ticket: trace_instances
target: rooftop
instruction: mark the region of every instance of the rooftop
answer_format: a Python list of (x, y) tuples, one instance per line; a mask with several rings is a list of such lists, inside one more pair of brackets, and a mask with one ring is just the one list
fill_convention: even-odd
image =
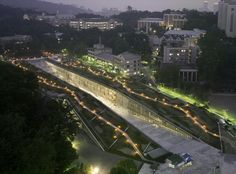
[(126, 60), (134, 60), (141, 59), (141, 56), (140, 55), (128, 52), (124, 52), (119, 55), (117, 56), (120, 57), (121, 57), (125, 59)]
[(160, 22), (164, 20), (160, 18), (142, 18), (138, 20), (140, 21), (144, 21), (155, 22)]
[(174, 12), (169, 12), (171, 13), (167, 13), (163, 15), (176, 15), (185, 16), (185, 14), (178, 13)]
[(88, 22), (106, 22), (111, 21), (115, 21), (117, 20), (106, 18), (81, 18), (81, 20)]
[(99, 60), (110, 61), (110, 63), (113, 59), (114, 55), (113, 54), (105, 53), (101, 53), (97, 55), (96, 54), (96, 58), (101, 59)]
[(201, 35), (206, 33), (206, 31), (197, 29), (193, 29), (195, 30), (171, 30), (167, 31), (164, 35), (177, 35), (189, 37), (200, 37)]

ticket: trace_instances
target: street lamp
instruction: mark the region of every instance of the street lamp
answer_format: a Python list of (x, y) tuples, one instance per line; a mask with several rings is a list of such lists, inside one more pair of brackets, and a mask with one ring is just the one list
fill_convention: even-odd
[(99, 167), (94, 167), (93, 169), (92, 167), (92, 171), (91, 174), (98, 174), (100, 170)]

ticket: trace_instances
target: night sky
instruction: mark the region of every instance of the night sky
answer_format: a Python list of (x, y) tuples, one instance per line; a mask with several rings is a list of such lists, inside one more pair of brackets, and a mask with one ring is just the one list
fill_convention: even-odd
[[(45, 0), (43, 1), (57, 2), (70, 4), (74, 4), (78, 6), (83, 6), (87, 8), (89, 8), (93, 10), (99, 10), (104, 7), (114, 7), (118, 8), (122, 10), (126, 9), (127, 6), (130, 5), (136, 9), (143, 10), (147, 10), (156, 11), (166, 9), (168, 8), (173, 9), (180, 9), (185, 8), (194, 9), (198, 9), (203, 6), (203, 4), (204, 0)], [(220, 0), (208, 0), (210, 10), (212, 7), (214, 2), (218, 2)]]

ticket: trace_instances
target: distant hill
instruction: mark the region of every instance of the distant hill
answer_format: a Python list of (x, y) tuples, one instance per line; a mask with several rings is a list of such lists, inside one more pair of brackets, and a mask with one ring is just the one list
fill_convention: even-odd
[(72, 5), (58, 4), (44, 1), (40, 0), (0, 0), (0, 4), (12, 7), (16, 7), (26, 9), (30, 9), (38, 11), (44, 11), (50, 13), (55, 13), (58, 11), (63, 14), (69, 14), (88, 13), (92, 13), (92, 11), (90, 10), (85, 9), (76, 7)]
[(45, 33), (51, 32), (51, 33), (55, 31), (55, 28), (49, 24), (42, 22), (34, 20), (27, 21), (23, 20), (23, 15), (26, 13), (30, 14), (35, 12), (29, 10), (25, 10), (18, 8), (8, 7), (0, 4), (0, 37), (6, 36), (10, 36), (18, 34), (29, 35), (42, 35)]

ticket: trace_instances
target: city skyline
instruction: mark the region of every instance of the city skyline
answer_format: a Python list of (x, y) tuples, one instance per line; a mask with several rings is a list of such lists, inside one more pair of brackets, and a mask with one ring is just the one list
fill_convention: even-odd
[[(148, 0), (144, 2), (145, 1), (139, 0), (118, 0), (114, 1), (108, 0), (96, 0), (97, 3), (94, 3), (94, 0), (66, 0), (68, 1), (62, 0), (44, 0), (50, 2), (68, 4), (72, 4), (78, 6), (78, 7), (83, 6), (86, 8), (89, 8), (93, 10), (98, 11), (102, 9), (103, 8), (117, 8), (121, 10), (125, 10), (128, 5), (131, 5), (134, 9), (143, 10), (158, 11), (166, 9), (181, 9), (185, 8), (192, 9), (198, 9), (202, 7), (205, 0), (165, 0), (164, 2), (160, 0)], [(215, 0), (208, 0), (210, 9), (213, 9), (213, 4), (219, 1)]]

